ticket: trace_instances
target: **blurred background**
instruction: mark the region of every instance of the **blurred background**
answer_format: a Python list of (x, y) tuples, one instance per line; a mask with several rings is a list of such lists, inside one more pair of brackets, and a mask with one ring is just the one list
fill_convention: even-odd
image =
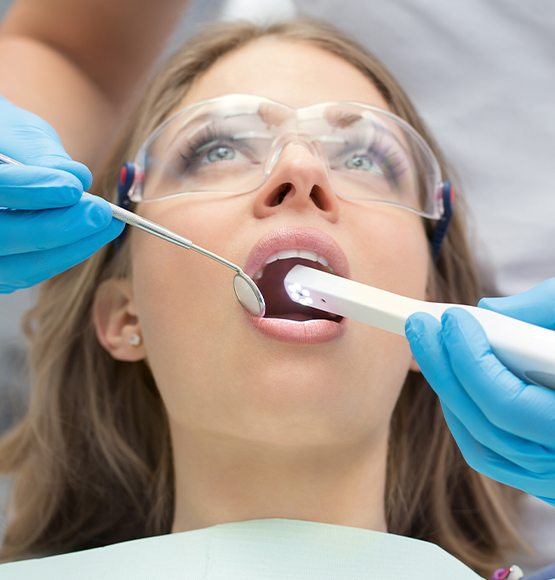
[[(479, 257), (484, 279), (484, 294), (509, 294), (519, 292), (555, 274), (554, 226), (545, 216), (555, 215), (554, 175), (555, 127), (555, 2), (545, 0), (453, 0), (449, 2), (429, 0), (190, 0), (189, 8), (166, 47), (168, 53), (205, 23), (217, 19), (247, 18), (264, 21), (292, 17), (300, 12), (328, 20), (367, 46), (387, 65), (410, 96), (459, 176), (471, 210), (471, 241)], [(24, 413), (28, 390), (25, 369), (25, 345), (20, 326), (22, 314), (33, 302), (34, 290), (0, 296), (0, 434)], [(524, 527), (531, 543), (545, 550), (535, 562), (537, 567), (555, 559), (555, 543), (548, 541), (555, 536), (555, 510), (549, 515), (545, 504), (532, 498)], [(0, 0), (0, 21), (12, 1)], [(9, 488), (9, 482), (0, 480), (0, 502)], [(0, 534), (3, 520), (0, 503)], [(525, 556), (514, 561), (526, 563)]]

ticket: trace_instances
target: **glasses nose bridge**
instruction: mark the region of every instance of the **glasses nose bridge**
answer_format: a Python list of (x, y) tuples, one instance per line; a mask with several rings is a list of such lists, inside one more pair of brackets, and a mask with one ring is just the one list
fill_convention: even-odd
[(327, 171), (327, 162), (321, 150), (318, 146), (318, 141), (315, 136), (305, 133), (297, 131), (289, 131), (281, 135), (274, 141), (271, 152), (267, 160), (266, 168), (265, 172), (268, 177), (271, 174), (278, 162), (282, 157), (288, 147), (293, 146), (299, 146), (304, 148), (313, 158), (318, 160), (322, 164), (325, 171)]

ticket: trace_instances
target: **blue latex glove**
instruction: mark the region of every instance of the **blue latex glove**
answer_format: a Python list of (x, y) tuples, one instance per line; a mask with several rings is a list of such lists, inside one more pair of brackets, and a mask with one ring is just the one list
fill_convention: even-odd
[(0, 250), (0, 293), (7, 293), (36, 284), (69, 268), (84, 260), (121, 233), (125, 225), (113, 218), (107, 201), (82, 192), (91, 186), (92, 175), (85, 166), (70, 159), (53, 128), (36, 115), (20, 109), (0, 96), (0, 152), (26, 165), (22, 166), (0, 164)]
[[(531, 494), (555, 506), (555, 390), (526, 383), (507, 369), (493, 353), (482, 327), (470, 313), (460, 308), (450, 308), (444, 313), (441, 323), (428, 314), (416, 313), (407, 320), (406, 333), (414, 356), (423, 374), (440, 399), (446, 421), (465, 459), (473, 469), (493, 479)], [(544, 327), (555, 330), (555, 277), (522, 294), (504, 298), (487, 298), (480, 301), (479, 306)]]

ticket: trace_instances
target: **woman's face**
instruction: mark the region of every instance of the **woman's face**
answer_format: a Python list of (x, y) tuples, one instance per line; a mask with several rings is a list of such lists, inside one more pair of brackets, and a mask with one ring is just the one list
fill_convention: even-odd
[[(233, 272), (200, 255), (135, 231), (131, 233), (133, 275), (129, 282), (130, 308), (144, 341), (140, 351), (148, 360), (172, 424), (188, 429), (283, 445), (339, 444), (386, 435), (392, 411), (411, 363), (410, 349), (405, 339), (346, 319), (342, 335), (323, 342), (301, 344), (284, 341), (256, 330), (235, 298), (232, 288)], [(140, 204), (139, 213), (244, 267), (249, 253), (259, 239), (280, 228), (314, 228), (332, 237), (346, 255), (352, 279), (404, 295), (425, 299), (429, 251), (421, 219), (407, 211), (378, 204), (358, 205), (337, 198), (331, 190), (321, 163), (302, 147), (280, 159), (279, 176), (248, 195), (216, 199), (188, 198)], [(220, 59), (193, 86), (180, 104), (184, 106), (233, 92), (263, 96), (296, 108), (327, 101), (356, 101), (389, 109), (379, 91), (363, 74), (342, 59), (307, 44), (267, 38), (252, 43)], [(276, 189), (290, 183), (281, 202), (276, 204)]]

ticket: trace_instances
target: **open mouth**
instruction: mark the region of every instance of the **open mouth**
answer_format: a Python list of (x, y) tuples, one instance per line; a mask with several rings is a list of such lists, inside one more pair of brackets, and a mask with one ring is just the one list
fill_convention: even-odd
[(339, 244), (330, 235), (318, 228), (310, 227), (287, 227), (283, 226), (266, 234), (254, 245), (246, 261), (244, 270), (255, 282), (263, 295), (266, 305), (265, 317), (246, 316), (254, 328), (269, 338), (288, 343), (310, 345), (338, 340), (345, 335), (347, 319), (294, 301), (289, 297), (284, 286), (284, 278), (294, 266), (301, 265), (325, 271), (346, 278), (350, 278), (350, 269), (348, 259)]
[(294, 302), (288, 295), (284, 286), (284, 279), (288, 272), (296, 265), (302, 265), (330, 273), (334, 273), (333, 269), (327, 264), (325, 259), (313, 252), (293, 249), (279, 252), (269, 257), (265, 266), (254, 275), (254, 280), (263, 295), (266, 305), (266, 310), (264, 318), (277, 318), (297, 321), (320, 320), (327, 320), (339, 323), (343, 317)]

